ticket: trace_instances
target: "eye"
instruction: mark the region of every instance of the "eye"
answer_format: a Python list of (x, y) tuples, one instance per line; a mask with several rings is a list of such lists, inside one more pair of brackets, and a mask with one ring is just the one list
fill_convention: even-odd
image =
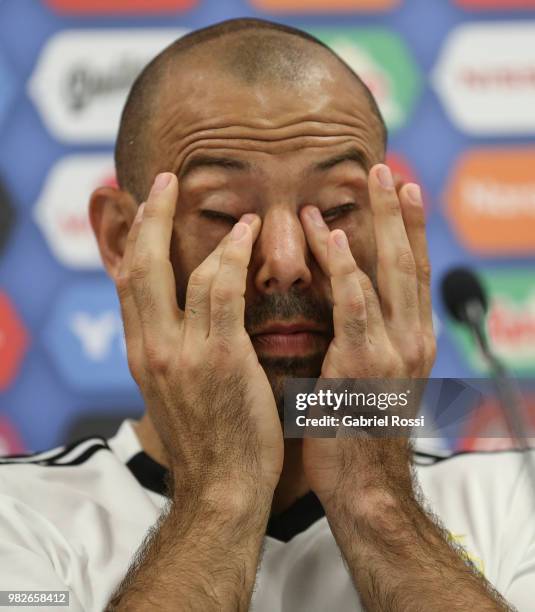
[(334, 207), (322, 213), (323, 218), (327, 222), (333, 221), (344, 215), (357, 209), (357, 204), (353, 202), (350, 202)]
[(200, 215), (205, 218), (216, 221), (221, 222), (232, 224), (237, 223), (238, 219), (228, 214), (216, 211), (205, 209), (200, 211)]

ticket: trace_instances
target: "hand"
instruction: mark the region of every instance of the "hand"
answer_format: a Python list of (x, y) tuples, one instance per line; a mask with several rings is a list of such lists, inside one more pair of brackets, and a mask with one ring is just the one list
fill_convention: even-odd
[[(369, 277), (359, 268), (350, 250), (345, 233), (339, 229), (330, 231), (309, 208), (303, 213), (303, 223), (310, 248), (325, 274), (330, 277), (334, 304), (333, 317), (335, 334), (324, 360), (321, 374), (322, 378), (427, 378), (435, 357), (435, 345), (430, 294), (430, 271), (425, 232), (425, 219), (419, 187), (412, 184), (404, 185), (397, 194), (388, 166), (382, 165), (373, 166), (369, 176), (369, 189), (377, 249), (377, 293)], [(408, 470), (406, 439), (382, 440), (305, 438), (303, 448), (304, 467), (310, 485), (320, 497), (328, 498), (349, 479), (355, 485), (355, 464), (364, 461), (368, 462), (356, 467), (362, 478), (366, 472), (371, 480), (378, 475), (369, 473), (374, 465), (388, 469), (388, 463), (396, 467), (391, 474), (393, 478), (406, 477)], [(380, 173), (386, 173), (385, 181), (380, 181)]]
[(280, 476), (283, 454), (283, 438), (273, 393), (244, 327), (244, 299), (247, 271), (253, 244), (258, 235), (261, 222), (257, 215), (244, 215), (217, 247), (192, 273), (189, 279), (184, 313), (177, 307), (175, 279), (169, 256), (174, 214), (178, 195), (178, 182), (175, 175), (167, 173), (158, 176), (146, 203), (142, 204), (128, 235), (125, 251), (116, 283), (124, 322), (129, 368), (141, 391), (152, 421), (166, 450), (176, 488), (196, 496), (226, 494), (232, 489), (249, 490), (257, 488), (272, 494)]

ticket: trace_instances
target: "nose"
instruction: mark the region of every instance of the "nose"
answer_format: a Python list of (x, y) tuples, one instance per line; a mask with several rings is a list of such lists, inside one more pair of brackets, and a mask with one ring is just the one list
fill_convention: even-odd
[(264, 293), (283, 293), (295, 288), (303, 290), (309, 287), (311, 282), (310, 255), (303, 228), (296, 212), (281, 208), (270, 210), (265, 216), (255, 248), (254, 256), (256, 273), (254, 280), (257, 291)]

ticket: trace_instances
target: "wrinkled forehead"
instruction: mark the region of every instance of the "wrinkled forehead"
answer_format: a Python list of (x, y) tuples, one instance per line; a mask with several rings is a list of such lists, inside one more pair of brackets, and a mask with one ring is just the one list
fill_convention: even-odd
[(307, 64), (307, 69), (294, 74), (294, 78), (278, 79), (270, 73), (267, 78), (247, 82), (224, 68), (217, 59), (211, 59), (205, 50), (167, 69), (161, 80), (152, 131), (158, 146), (156, 153), (174, 170), (178, 170), (186, 159), (200, 149), (233, 148), (274, 154), (332, 145), (337, 146), (346, 141), (360, 149), (370, 166), (382, 159), (384, 152), (380, 125), (362, 85), (338, 59), (322, 49)]

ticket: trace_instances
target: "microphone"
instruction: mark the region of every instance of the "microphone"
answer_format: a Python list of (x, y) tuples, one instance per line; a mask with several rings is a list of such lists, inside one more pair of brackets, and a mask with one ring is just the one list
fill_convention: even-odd
[[(490, 346), (485, 331), (485, 319), (488, 308), (488, 301), (485, 291), (476, 274), (467, 268), (457, 267), (447, 272), (442, 280), (441, 286), (442, 298), (448, 312), (453, 319), (469, 328), (489, 369), (489, 373), (494, 381), (500, 406), (511, 436), (521, 450), (530, 450), (530, 444), (526, 432), (529, 427), (523, 416), (522, 407), (522, 398), (515, 380), (510, 376), (501, 360), (495, 355)], [(535, 495), (535, 466), (530, 453), (526, 453), (525, 458), (528, 463), (528, 468)]]
[(482, 351), (484, 357), (492, 362), (493, 366), (503, 369), (500, 363), (490, 351), (484, 330), (484, 322), (488, 307), (488, 301), (484, 290), (477, 276), (467, 268), (458, 267), (450, 270), (443, 278), (441, 287), (443, 301), (451, 317), (457, 321), (468, 326), (475, 336), (476, 340)]

